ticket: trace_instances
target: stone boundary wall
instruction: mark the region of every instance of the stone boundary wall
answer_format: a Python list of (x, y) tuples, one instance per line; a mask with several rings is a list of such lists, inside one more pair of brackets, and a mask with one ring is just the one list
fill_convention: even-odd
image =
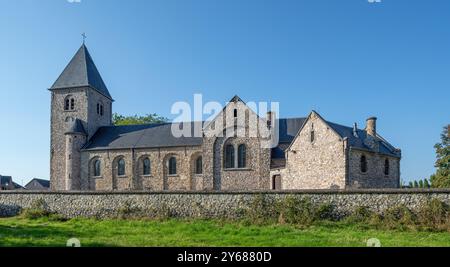
[(0, 217), (16, 216), (23, 208), (29, 208), (35, 203), (42, 200), (48, 210), (70, 218), (79, 217), (111, 218), (116, 217), (125, 212), (132, 215), (155, 217), (159, 214), (168, 212), (171, 216), (183, 218), (195, 218), (199, 217), (214, 218), (234, 218), (242, 216), (242, 211), (249, 208), (253, 200), (262, 195), (270, 200), (282, 200), (288, 197), (309, 198), (315, 203), (331, 204), (335, 206), (336, 214), (341, 216), (349, 213), (358, 207), (364, 206), (380, 213), (389, 208), (404, 204), (412, 210), (418, 210), (427, 200), (438, 199), (450, 205), (450, 190), (364, 190), (342, 191), (327, 191), (311, 190), (309, 191), (230, 192), (97, 192), (26, 192), (20, 191), (0, 192)]

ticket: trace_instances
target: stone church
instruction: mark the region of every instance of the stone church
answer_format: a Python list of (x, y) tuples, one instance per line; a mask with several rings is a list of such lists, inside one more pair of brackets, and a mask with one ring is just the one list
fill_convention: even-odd
[[(172, 130), (175, 123), (121, 126), (112, 126), (112, 109), (113, 99), (84, 43), (50, 89), (51, 97), (51, 190), (64, 191), (142, 191), (221, 191), (266, 190), (341, 189), (366, 188), (398, 188), (400, 184), (400, 170), (401, 152), (377, 133), (377, 118), (369, 118), (365, 129), (358, 129), (357, 125), (348, 127), (327, 121), (314, 111), (306, 117), (281, 119), (271, 112), (263, 118), (257, 115), (236, 95), (215, 119), (207, 122), (189, 123), (194, 128), (200, 127), (202, 135), (175, 137)], [(277, 129), (278, 137), (275, 146), (264, 145), (269, 137), (260, 133)], [(257, 118), (251, 122), (258, 125), (256, 132), (251, 132), (250, 117)]]

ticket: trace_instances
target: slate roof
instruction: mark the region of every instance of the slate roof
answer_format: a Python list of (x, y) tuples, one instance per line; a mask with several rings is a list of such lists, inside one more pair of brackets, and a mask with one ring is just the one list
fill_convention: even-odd
[[(83, 149), (88, 150), (128, 149), (131, 148), (155, 148), (185, 146), (201, 146), (204, 140), (200, 137), (185, 137), (177, 138), (173, 136), (171, 130), (173, 123), (164, 123), (162, 124), (139, 125), (123, 126), (112, 126), (100, 128)], [(300, 130), (308, 118), (288, 118), (288, 119), (278, 119), (279, 131), (279, 144), (276, 148), (272, 149), (272, 166), (282, 167), (285, 156), (285, 152), (289, 147)], [(330, 127), (342, 138), (347, 138), (350, 146), (356, 148), (370, 151), (371, 149), (363, 143), (367, 135), (366, 130), (358, 130), (358, 137), (354, 137), (353, 128), (340, 125), (335, 123), (327, 122)], [(388, 155), (399, 157), (400, 153), (379, 135), (380, 151), (378, 152)], [(191, 123), (191, 129), (193, 134), (195, 125), (201, 127), (204, 123), (198, 122), (196, 123)]]
[(87, 134), (82, 123), (79, 119), (74, 119), (69, 126), (67, 132), (64, 134), (82, 134), (87, 135)]
[[(285, 166), (285, 152), (289, 147), (307, 119), (308, 118), (293, 118), (289, 119), (279, 119), (280, 138), (279, 144), (276, 148), (272, 149), (271, 164), (271, 168), (281, 168)], [(350, 147), (363, 150), (372, 151), (372, 149), (364, 144), (367, 134), (366, 130), (358, 129), (357, 132), (357, 137), (354, 135), (353, 128), (326, 121), (326, 122), (342, 139), (347, 138)], [(400, 157), (401, 155), (399, 151), (398, 151), (383, 138), (378, 134), (379, 149), (379, 153), (396, 157)]]
[(45, 188), (49, 189), (50, 187), (50, 181), (36, 178), (35, 178), (32, 180), (26, 185), (25, 186), (26, 189), (31, 190), (38, 189), (38, 188), (33, 187), (34, 183), (38, 183), (38, 184), (43, 187), (41, 188)]
[(112, 98), (96, 66), (85, 44), (83, 44), (71, 60), (62, 73), (50, 89), (51, 90), (63, 89), (67, 88), (76, 87), (83, 87), (88, 86), (99, 92), (101, 94), (107, 97), (112, 100)]
[(0, 185), (5, 185), (7, 183), (11, 183), (12, 181), (12, 177), (10, 176), (1, 176), (0, 174)]
[[(122, 149), (129, 148), (154, 148), (167, 147), (190, 146), (201, 146), (203, 142), (203, 137), (182, 137), (178, 138), (172, 135), (172, 125), (176, 125), (173, 127), (180, 127), (180, 123), (175, 124), (169, 123), (164, 123), (160, 124), (135, 125), (127, 126), (115, 126), (101, 127), (83, 149), (88, 150)], [(192, 136), (194, 136), (194, 129), (195, 125), (201, 127), (203, 123), (199, 122), (197, 123), (191, 122), (191, 126)]]

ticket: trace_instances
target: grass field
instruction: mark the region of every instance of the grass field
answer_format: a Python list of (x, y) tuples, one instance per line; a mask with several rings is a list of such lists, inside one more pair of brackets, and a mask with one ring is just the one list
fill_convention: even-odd
[(80, 240), (82, 246), (109, 247), (139, 247), (158, 246), (162, 247), (171, 246), (179, 247), (184, 246), (197, 246), (206, 247), (210, 246), (237, 247), (245, 246), (306, 247), (365, 247), (369, 238), (376, 238), (380, 240), (383, 246), (408, 246), (450, 246), (450, 232), (398, 231), (392, 231), (368, 229), (361, 225), (351, 225), (341, 222), (323, 222), (303, 229), (294, 226), (284, 225), (258, 226), (239, 223), (198, 220), (189, 221), (179, 220), (154, 221), (136, 220), (106, 220), (102, 221), (86, 219), (75, 219), (64, 222), (54, 222), (44, 218), (33, 220), (18, 218), (0, 219), (0, 246), (15, 247), (55, 247), (66, 246), (67, 239), (76, 238)]

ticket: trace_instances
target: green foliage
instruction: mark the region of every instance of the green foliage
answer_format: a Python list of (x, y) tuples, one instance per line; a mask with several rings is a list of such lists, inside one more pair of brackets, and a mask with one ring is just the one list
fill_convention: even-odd
[(310, 198), (301, 199), (293, 197), (288, 197), (283, 201), (279, 202), (278, 207), (278, 212), (285, 223), (307, 226), (321, 220), (329, 220), (333, 219), (334, 207), (330, 204), (323, 204), (319, 206), (313, 204)]
[(431, 176), (431, 183), (434, 188), (450, 188), (450, 139), (449, 135), (450, 130), (450, 126), (446, 126), (441, 135), (441, 143), (436, 144), (435, 147), (437, 159), (435, 166), (437, 170), (435, 174)]
[(437, 199), (433, 199), (426, 202), (421, 208), (418, 215), (419, 219), (419, 223), (423, 226), (433, 230), (438, 230), (446, 228), (450, 231), (449, 218), (450, 214), (449, 213), (450, 209), (449, 209), (448, 205)]
[(370, 221), (371, 219), (375, 214), (375, 212), (371, 210), (367, 207), (363, 206), (359, 207), (358, 207), (347, 217), (347, 221), (353, 223), (366, 223)]
[(51, 215), (51, 214), (48, 210), (46, 202), (42, 199), (39, 199), (32, 202), (30, 208), (24, 209), (23, 209), (21, 213), (21, 217), (28, 219), (37, 219), (47, 217)]
[(410, 188), (421, 189), (427, 189), (431, 188), (431, 185), (428, 179), (422, 179), (424, 180), (413, 181), (415, 182), (410, 182), (409, 185)]
[(386, 211), (380, 222), (388, 229), (398, 229), (403, 230), (416, 227), (416, 215), (408, 208), (404, 204), (396, 207), (391, 208)]
[(34, 201), (33, 201), (30, 207), (31, 208), (24, 209), (21, 211), (20, 218), (32, 220), (42, 219), (46, 219), (53, 222), (63, 222), (68, 220), (63, 216), (59, 214), (52, 212), (50, 212), (46, 203), (43, 199), (39, 199)]
[(334, 207), (330, 204), (314, 205), (310, 198), (303, 198), (303, 199), (292, 197), (288, 197), (285, 199), (280, 201), (276, 201), (263, 195), (259, 195), (254, 198), (244, 216), (250, 223), (257, 224), (269, 224), (273, 223), (286, 224), (291, 224), (305, 226), (311, 225), (315, 222), (323, 220), (332, 220), (334, 213)]
[(145, 116), (140, 116), (136, 115), (132, 116), (125, 116), (114, 113), (113, 116), (112, 121), (113, 119), (113, 125), (118, 126), (131, 125), (152, 124), (163, 123), (168, 122), (168, 119), (164, 117), (160, 116), (156, 114), (149, 114)]
[(271, 199), (264, 195), (257, 195), (251, 202), (248, 209), (246, 210), (245, 217), (250, 223), (257, 224), (265, 224), (272, 223), (276, 222), (279, 217), (279, 213), (277, 210), (275, 201)]

